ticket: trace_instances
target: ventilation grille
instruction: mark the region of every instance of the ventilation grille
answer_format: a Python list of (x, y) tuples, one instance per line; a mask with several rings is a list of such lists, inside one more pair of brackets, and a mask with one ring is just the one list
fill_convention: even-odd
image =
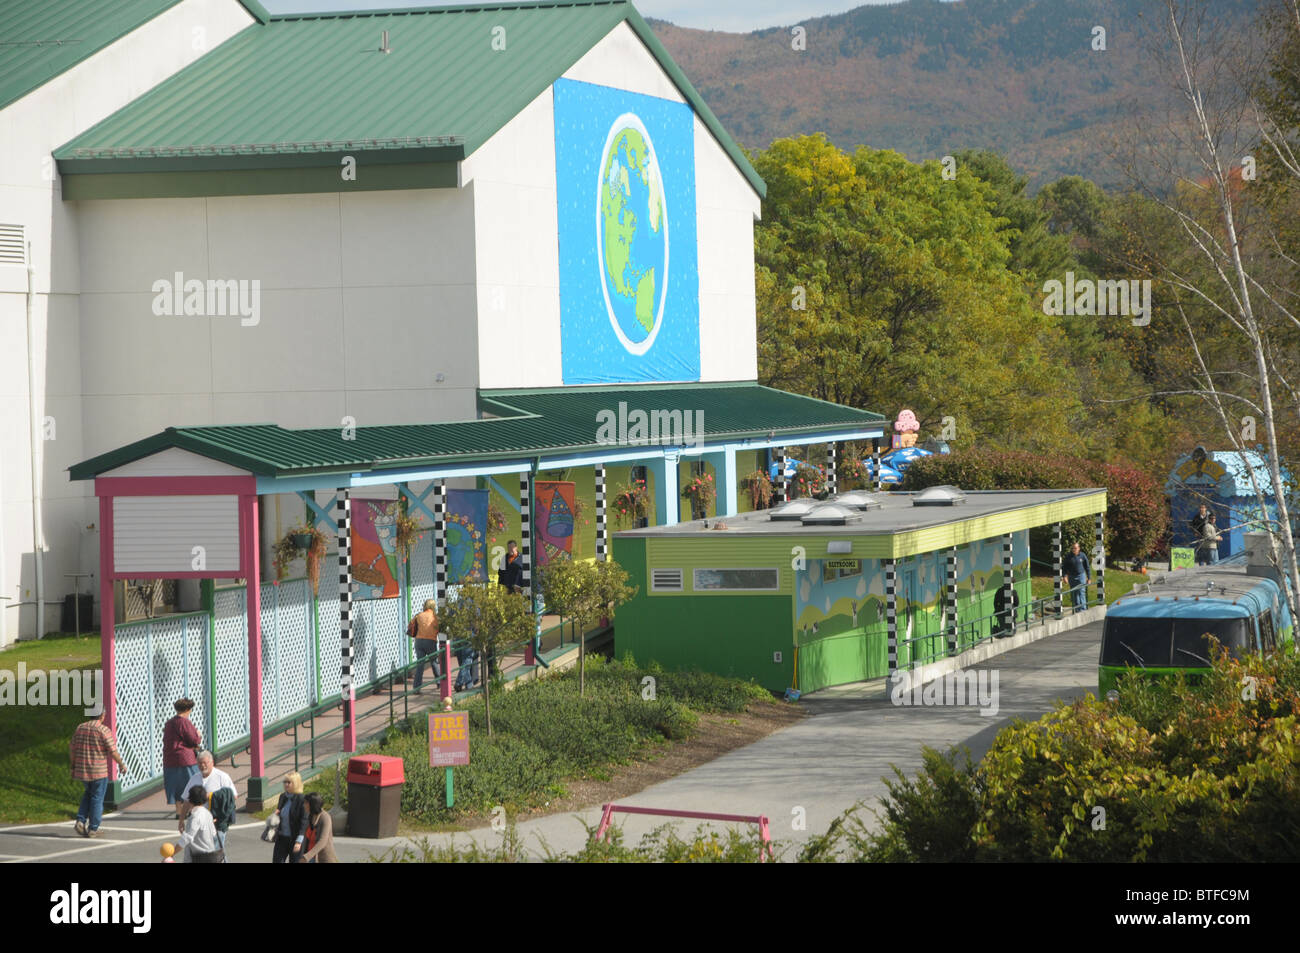
[(651, 591), (683, 591), (683, 571), (679, 569), (653, 569), (651, 576)]
[(8, 224), (0, 223), (0, 265), (26, 265), (26, 246), (24, 226), (19, 224)]

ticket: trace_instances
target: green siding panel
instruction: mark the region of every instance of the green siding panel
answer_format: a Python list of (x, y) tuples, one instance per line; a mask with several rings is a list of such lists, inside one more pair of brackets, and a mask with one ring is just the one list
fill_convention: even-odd
[(63, 198), (67, 200), (188, 197), (338, 192), (342, 193), (400, 189), (407, 190), (457, 188), (458, 174), (455, 163), (375, 164), (364, 169), (355, 181), (342, 181), (338, 164), (323, 168), (228, 169), (211, 171), (106, 173), (73, 174), (63, 177)]
[[(793, 676), (793, 656), (790, 626), (790, 596), (769, 596), (746, 596), (664, 599), (634, 599), (619, 610), (615, 623), (615, 644), (618, 657), (632, 656), (640, 663), (655, 661), (670, 669), (700, 669), (754, 681), (772, 691), (784, 691)], [(628, 571), (632, 584), (648, 592), (643, 539), (628, 539), (621, 542), (620, 563)], [(782, 663), (773, 663), (773, 652), (782, 652)]]

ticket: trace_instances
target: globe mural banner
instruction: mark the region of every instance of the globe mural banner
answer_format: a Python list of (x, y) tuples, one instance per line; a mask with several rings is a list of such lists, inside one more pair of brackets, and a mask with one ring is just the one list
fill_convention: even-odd
[(700, 378), (700, 348), (694, 159), (694, 117), (690, 106), (660, 98), (564, 79), (554, 83), (562, 366), (565, 385), (646, 381), (694, 381)]
[(447, 581), (452, 584), (464, 581), (486, 581), (486, 535), (489, 491), (473, 489), (449, 489), (447, 491), (447, 511), (445, 532)]

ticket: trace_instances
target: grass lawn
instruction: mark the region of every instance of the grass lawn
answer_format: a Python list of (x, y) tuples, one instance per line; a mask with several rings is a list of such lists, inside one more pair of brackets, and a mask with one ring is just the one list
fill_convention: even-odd
[[(36, 823), (72, 819), (84, 787), (70, 777), (69, 744), (75, 727), (88, 718), (80, 707), (46, 707), (0, 708), (0, 823)], [(20, 642), (0, 651), (0, 670), (17, 674), (19, 662), (26, 663), (27, 670), (96, 669), (100, 668), (100, 644), (97, 636), (78, 639), (71, 634), (47, 636), (44, 640)]]
[[(1136, 585), (1150, 580), (1148, 575), (1107, 568), (1105, 574), (1106, 601), (1108, 605), (1114, 603), (1117, 599), (1126, 594)], [(1052, 597), (1054, 588), (1053, 576), (1049, 575), (1033, 575), (1032, 580), (1032, 589), (1035, 600)], [(1070, 604), (1068, 587), (1064, 592), (1063, 596), (1067, 609)], [(1090, 598), (1095, 597), (1095, 586), (1089, 591)]]

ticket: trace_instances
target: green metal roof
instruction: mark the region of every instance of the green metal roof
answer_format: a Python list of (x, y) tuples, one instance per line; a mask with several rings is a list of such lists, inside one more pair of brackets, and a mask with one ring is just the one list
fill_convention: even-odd
[[(0, 0), (0, 108), (4, 108), (177, 4), (182, 0)], [(271, 18), (257, 0), (241, 0), (242, 5), (263, 24)]]
[(486, 392), (479, 397), (482, 409), (502, 416), (478, 420), (430, 424), (358, 427), (353, 439), (344, 439), (340, 427), (294, 431), (270, 424), (168, 428), (163, 432), (70, 467), (72, 480), (88, 479), (173, 446), (264, 476), (359, 472), (530, 457), (560, 453), (598, 451), (596, 413), (604, 408), (617, 411), (620, 400), (636, 410), (702, 410), (708, 441), (763, 439), (770, 433), (808, 436), (879, 427), (882, 416), (748, 383), (726, 383)]
[[(371, 152), (371, 162), (398, 160), (379, 157), (400, 150), (404, 161), (453, 161), (473, 153), (623, 20), (636, 32), (757, 192), (766, 193), (761, 179), (628, 0), (549, 0), (543, 2), (272, 16), (268, 22), (249, 27), (140, 98), (55, 151), (62, 174), (181, 171), (267, 167), (277, 157)], [(495, 28), (504, 28), (505, 50), (492, 49)], [(388, 30), (391, 53), (378, 52), (383, 30)]]

